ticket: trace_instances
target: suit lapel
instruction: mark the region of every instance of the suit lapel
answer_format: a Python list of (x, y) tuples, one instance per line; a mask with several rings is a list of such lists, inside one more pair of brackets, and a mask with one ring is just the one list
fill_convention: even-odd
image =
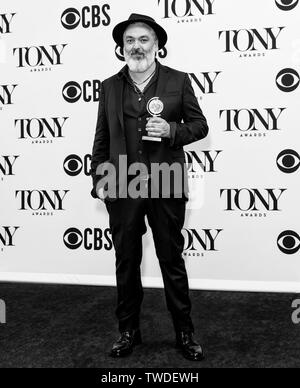
[(116, 104), (116, 109), (117, 113), (121, 126), (123, 133), (124, 131), (124, 124), (123, 105), (124, 85), (123, 79), (120, 77), (115, 80), (115, 86), (116, 100), (115, 98)]
[(168, 83), (169, 77), (169, 73), (168, 69), (164, 66), (160, 64), (158, 79), (156, 91), (156, 97), (160, 97), (164, 94), (166, 87)]

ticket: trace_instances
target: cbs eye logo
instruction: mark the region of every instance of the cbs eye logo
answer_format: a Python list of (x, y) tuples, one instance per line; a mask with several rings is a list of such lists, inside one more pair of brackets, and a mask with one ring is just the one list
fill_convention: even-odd
[(278, 8), (284, 11), (289, 11), (295, 8), (298, 4), (299, 0), (277, 0), (275, 1)]
[(277, 161), (277, 165), (279, 169), (283, 172), (288, 174), (296, 172), (299, 169), (300, 165), (300, 156), (296, 151), (292, 150), (286, 150), (281, 152), (278, 156)]
[[(117, 45), (115, 48), (115, 54), (118, 59), (123, 62), (125, 62), (124, 51), (123, 47), (121, 47)], [(157, 54), (160, 59), (163, 59), (167, 57), (168, 53), (166, 48), (165, 47), (160, 50), (159, 50)]]
[(61, 18), (62, 25), (67, 29), (71, 30), (76, 28), (79, 26), (80, 22), (81, 16), (78, 10), (74, 8), (70, 8), (66, 10), (65, 10), (62, 15)]
[(279, 73), (276, 78), (276, 82), (279, 89), (284, 92), (291, 92), (295, 91), (298, 87), (300, 83), (300, 77), (298, 73), (298, 72), (293, 69), (289, 68), (285, 69), (280, 72)]
[(69, 228), (64, 234), (63, 240), (66, 247), (72, 250), (74, 250), (78, 249), (81, 245), (83, 241), (83, 236), (81, 232), (78, 229), (74, 228)]
[(73, 154), (74, 155), (69, 155), (64, 161), (63, 166), (65, 173), (70, 176), (73, 177), (80, 175), (83, 170), (86, 176), (90, 176), (91, 174), (91, 155), (86, 155), (83, 159), (77, 155)]
[(296, 253), (300, 250), (300, 237), (296, 232), (290, 231), (285, 231), (279, 235), (277, 242), (278, 247), (280, 250), (282, 252), (289, 255), (292, 255)]
[(73, 81), (71, 81), (64, 86), (63, 91), (63, 96), (66, 101), (70, 103), (75, 103), (79, 101), (82, 95), (82, 92), (81, 87), (77, 82)]

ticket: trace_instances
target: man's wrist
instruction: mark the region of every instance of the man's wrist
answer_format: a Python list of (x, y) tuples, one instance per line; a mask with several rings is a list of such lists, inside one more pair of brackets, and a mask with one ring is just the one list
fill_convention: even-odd
[(168, 129), (167, 136), (166, 137), (170, 139), (171, 137), (171, 127), (169, 123), (167, 123)]

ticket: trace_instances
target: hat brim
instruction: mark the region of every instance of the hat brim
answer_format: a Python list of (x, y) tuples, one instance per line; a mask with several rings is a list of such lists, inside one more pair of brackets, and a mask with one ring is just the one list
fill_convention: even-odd
[(113, 38), (115, 42), (116, 42), (118, 46), (123, 47), (124, 45), (123, 37), (126, 30), (128, 26), (132, 24), (141, 22), (150, 26), (155, 32), (157, 36), (159, 44), (159, 49), (162, 49), (166, 45), (168, 38), (168, 36), (166, 32), (159, 24), (143, 19), (137, 19), (135, 20), (129, 20), (122, 22), (115, 26), (114, 30), (113, 31)]

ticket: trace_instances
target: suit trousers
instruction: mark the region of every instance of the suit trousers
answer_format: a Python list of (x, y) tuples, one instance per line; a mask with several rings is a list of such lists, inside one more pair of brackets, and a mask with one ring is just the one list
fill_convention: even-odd
[(167, 307), (170, 312), (175, 332), (184, 331), (195, 332), (191, 318), (191, 303), (189, 295), (189, 284), (184, 260), (182, 256), (184, 245), (184, 238), (182, 234), (182, 229), (185, 221), (186, 203), (185, 199), (171, 198), (166, 199), (160, 198), (139, 198), (135, 199), (130, 198), (119, 198), (113, 202), (105, 201), (109, 217), (110, 226), (116, 257), (117, 303), (116, 315), (119, 323), (119, 331), (122, 332), (139, 328), (141, 307), (144, 295), (141, 280), (141, 273), (140, 269), (143, 251), (142, 238), (147, 231), (145, 220), (146, 215), (152, 231), (157, 258), (158, 258), (163, 280)]

